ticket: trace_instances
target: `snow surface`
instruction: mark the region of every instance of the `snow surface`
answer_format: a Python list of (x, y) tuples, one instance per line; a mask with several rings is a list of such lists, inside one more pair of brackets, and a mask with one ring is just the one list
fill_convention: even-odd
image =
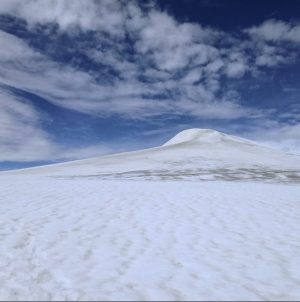
[(0, 300), (300, 300), (300, 210), (299, 157), (274, 151), (245, 140), (213, 132), (193, 129), (161, 147), (57, 165), (0, 173)]

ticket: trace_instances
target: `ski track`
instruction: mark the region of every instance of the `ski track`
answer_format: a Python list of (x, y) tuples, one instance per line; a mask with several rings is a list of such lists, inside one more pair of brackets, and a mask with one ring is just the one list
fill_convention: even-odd
[(219, 182), (125, 181), (100, 181), (96, 179), (58, 179), (36, 176), (0, 176), (0, 300), (300, 300), (300, 188), (294, 185)]

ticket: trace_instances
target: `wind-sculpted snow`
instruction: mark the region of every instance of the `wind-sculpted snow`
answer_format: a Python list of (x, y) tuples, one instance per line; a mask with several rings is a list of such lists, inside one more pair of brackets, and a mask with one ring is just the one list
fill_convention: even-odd
[(300, 219), (299, 186), (289, 185), (228, 182), (146, 181), (116, 181), (82, 178), (67, 179), (30, 175), (0, 175), (0, 239), (0, 300), (221, 300), (300, 300), (300, 239)]

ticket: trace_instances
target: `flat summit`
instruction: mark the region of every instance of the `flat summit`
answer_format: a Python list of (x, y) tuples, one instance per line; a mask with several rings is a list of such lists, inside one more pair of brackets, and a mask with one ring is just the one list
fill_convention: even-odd
[(174, 145), (184, 143), (212, 143), (229, 140), (233, 141), (239, 141), (243, 142), (247, 141), (241, 138), (231, 136), (221, 132), (215, 131), (217, 130), (209, 129), (194, 128), (190, 129), (184, 130), (180, 132), (171, 139), (164, 144), (164, 146)]

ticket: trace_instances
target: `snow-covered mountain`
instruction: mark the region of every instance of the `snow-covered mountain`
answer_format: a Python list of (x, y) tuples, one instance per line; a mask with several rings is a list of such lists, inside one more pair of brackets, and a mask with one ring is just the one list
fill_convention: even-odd
[(195, 179), (208, 180), (218, 179), (233, 180), (254, 180), (300, 182), (300, 156), (288, 154), (284, 152), (266, 147), (252, 141), (208, 129), (189, 129), (181, 132), (163, 145), (158, 147), (148, 149), (105, 156), (36, 168), (26, 169), (13, 173), (46, 174), (54, 176), (85, 177), (95, 177), (105, 179), (119, 178), (124, 179)]

